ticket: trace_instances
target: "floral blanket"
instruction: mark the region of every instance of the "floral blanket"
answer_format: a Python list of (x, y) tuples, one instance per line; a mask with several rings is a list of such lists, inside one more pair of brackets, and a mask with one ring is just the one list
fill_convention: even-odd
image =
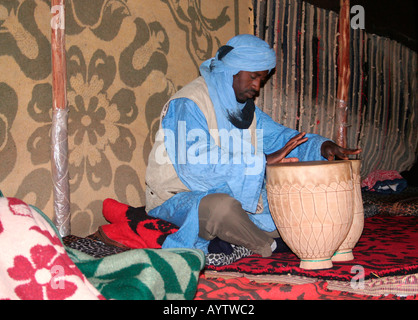
[(195, 294), (200, 271), (204, 266), (205, 257), (202, 251), (187, 249), (164, 250), (160, 249), (138, 249), (102, 258), (95, 258), (77, 250), (64, 246), (53, 224), (40, 210), (15, 198), (0, 197), (0, 279), (0, 299), (46, 300), (83, 299), (192, 299)]

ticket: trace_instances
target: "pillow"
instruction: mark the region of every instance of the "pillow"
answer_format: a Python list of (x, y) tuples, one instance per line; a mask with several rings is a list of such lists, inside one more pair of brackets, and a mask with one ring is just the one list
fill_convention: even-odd
[(85, 299), (105, 299), (90, 283), (69, 257), (51, 221), (38, 209), (25, 203), (19, 199), (0, 197), (0, 248), (1, 252), (0, 259), (0, 299), (44, 300)]

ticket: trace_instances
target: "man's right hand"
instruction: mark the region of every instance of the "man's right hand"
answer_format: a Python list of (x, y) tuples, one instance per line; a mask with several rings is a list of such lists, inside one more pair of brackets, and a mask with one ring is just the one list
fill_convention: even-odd
[(294, 149), (298, 146), (307, 141), (309, 139), (304, 137), (306, 133), (302, 132), (297, 135), (289, 140), (284, 147), (277, 151), (273, 153), (266, 156), (267, 162), (268, 165), (286, 162), (296, 162), (300, 160), (297, 158), (286, 158), (287, 155)]

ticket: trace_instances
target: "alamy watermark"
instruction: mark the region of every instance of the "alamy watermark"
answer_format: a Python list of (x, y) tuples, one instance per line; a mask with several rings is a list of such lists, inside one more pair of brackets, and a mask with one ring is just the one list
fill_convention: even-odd
[(59, 265), (54, 265), (50, 270), (52, 278), (51, 279), (51, 288), (54, 289), (65, 289), (65, 283), (64, 279), (65, 273), (63, 266)]
[(257, 175), (263, 172), (265, 159), (263, 153), (263, 129), (257, 129), (253, 130), (256, 137), (256, 148), (252, 142), (252, 135), (250, 129), (234, 129), (230, 130), (222, 129), (210, 129), (209, 132), (205, 130), (197, 128), (187, 130), (186, 121), (179, 121), (175, 132), (169, 129), (160, 129), (156, 135), (156, 143), (163, 142), (157, 148), (155, 154), (155, 160), (159, 165), (172, 164), (184, 165), (182, 164), (199, 165), (235, 164), (245, 166), (245, 175)]
[(355, 265), (351, 267), (350, 273), (355, 274), (350, 281), (350, 285), (352, 289), (357, 290), (363, 290), (365, 287), (364, 281), (365, 277), (365, 274), (364, 267), (360, 265)]
[(60, 29), (65, 29), (65, 16), (64, 5), (55, 5), (51, 7), (51, 13), (54, 14), (51, 19), (50, 25), (51, 23), (51, 28), (55, 30)]
[(353, 5), (355, 6), (351, 7), (350, 13), (355, 15), (351, 17), (350, 24), (352, 29), (365, 29), (365, 11), (363, 6), (359, 5)]

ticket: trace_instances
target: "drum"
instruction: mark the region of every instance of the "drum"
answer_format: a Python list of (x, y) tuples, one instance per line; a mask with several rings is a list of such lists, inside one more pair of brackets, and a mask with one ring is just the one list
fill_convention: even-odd
[(283, 240), (300, 259), (300, 267), (304, 269), (327, 269), (333, 266), (331, 258), (346, 237), (353, 221), (353, 185), (351, 165), (349, 161), (314, 161), (310, 162), (282, 163), (267, 166), (266, 171), (267, 182), (266, 187), (271, 215)]
[(351, 227), (346, 238), (343, 242), (339, 248), (332, 257), (332, 261), (349, 261), (354, 259), (354, 254), (353, 256), (352, 250), (357, 243), (362, 233), (364, 225), (364, 212), (362, 196), (361, 191), (361, 175), (360, 177), (361, 160), (349, 160), (352, 166), (353, 177), (354, 191), (354, 211), (353, 222)]

